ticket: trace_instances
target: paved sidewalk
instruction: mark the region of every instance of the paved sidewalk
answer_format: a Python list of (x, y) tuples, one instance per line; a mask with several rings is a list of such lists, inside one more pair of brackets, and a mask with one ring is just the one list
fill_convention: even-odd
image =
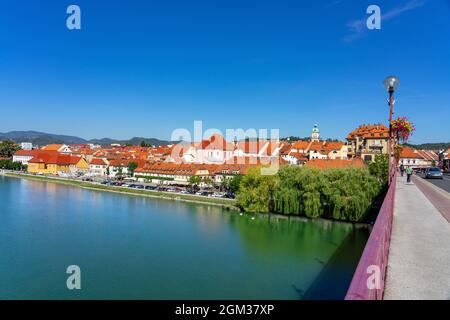
[(385, 288), (384, 299), (450, 299), (450, 224), (416, 185), (406, 183), (406, 177), (398, 177), (394, 210), (394, 217)]

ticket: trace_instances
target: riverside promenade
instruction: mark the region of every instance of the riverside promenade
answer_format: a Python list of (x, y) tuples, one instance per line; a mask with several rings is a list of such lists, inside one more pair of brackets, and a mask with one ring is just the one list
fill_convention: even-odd
[(405, 177), (397, 177), (392, 231), (385, 286), (384, 299), (388, 300), (395, 299), (429, 299), (450, 300), (450, 194), (435, 186), (419, 177), (414, 176), (410, 184), (406, 183), (406, 174)]

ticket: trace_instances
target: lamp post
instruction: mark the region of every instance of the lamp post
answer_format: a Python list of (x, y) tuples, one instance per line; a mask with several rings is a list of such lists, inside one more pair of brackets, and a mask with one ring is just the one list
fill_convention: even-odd
[(388, 145), (389, 167), (389, 178), (388, 182), (391, 183), (393, 175), (395, 169), (394, 164), (393, 147), (392, 125), (393, 107), (395, 102), (393, 98), (394, 91), (399, 87), (400, 83), (400, 79), (394, 76), (389, 76), (384, 79), (383, 84), (385, 89), (389, 94), (388, 105), (389, 103), (389, 138)]

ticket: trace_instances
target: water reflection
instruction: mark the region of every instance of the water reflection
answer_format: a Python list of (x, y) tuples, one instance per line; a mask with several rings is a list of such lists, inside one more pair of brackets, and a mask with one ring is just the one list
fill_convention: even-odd
[[(73, 298), (70, 292), (64, 291), (65, 273), (58, 272), (74, 262), (83, 266), (86, 285), (79, 297), (87, 298), (216, 299), (293, 299), (317, 297), (329, 291), (330, 280), (335, 289), (331, 297), (342, 297), (349, 278), (354, 269), (361, 250), (353, 245), (364, 243), (366, 235), (353, 225), (323, 220), (311, 220), (295, 217), (271, 215), (243, 215), (214, 206), (193, 204), (174, 201), (116, 194), (82, 189), (77, 187), (0, 177), (0, 200), (4, 208), (1, 212), (0, 275), (3, 290), (0, 294), (0, 298)], [(333, 280), (328, 279), (327, 275), (333, 275)]]

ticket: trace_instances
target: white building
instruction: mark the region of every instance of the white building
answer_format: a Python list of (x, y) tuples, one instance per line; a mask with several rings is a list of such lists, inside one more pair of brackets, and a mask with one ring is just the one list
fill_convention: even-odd
[(19, 162), (23, 165), (28, 165), (28, 161), (32, 159), (35, 155), (35, 151), (33, 150), (18, 150), (13, 156), (13, 162)]
[(204, 140), (194, 146), (195, 150), (195, 163), (210, 164), (222, 164), (229, 160), (233, 157), (234, 149), (234, 145), (226, 141), (224, 137), (218, 134), (216, 134), (211, 136), (209, 140)]
[(103, 159), (97, 158), (93, 158), (89, 163), (89, 174), (97, 176), (106, 176), (107, 174), (108, 163)]
[(22, 150), (28, 150), (28, 151), (33, 149), (33, 144), (30, 142), (22, 142), (20, 145)]

